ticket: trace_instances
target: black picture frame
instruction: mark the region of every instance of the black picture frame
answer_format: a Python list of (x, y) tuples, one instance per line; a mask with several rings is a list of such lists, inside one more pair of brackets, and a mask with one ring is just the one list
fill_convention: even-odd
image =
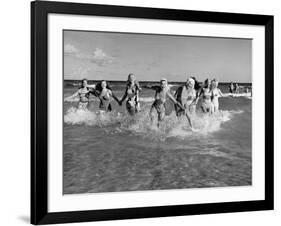
[[(274, 101), (273, 62), (273, 25), (274, 17), (267, 15), (257, 15), (230, 13), (197, 11), (119, 6), (72, 3), (52, 2), (36, 1), (31, 3), (31, 224), (45, 224), (79, 222), (124, 219), (159, 217), (199, 214), (207, 214), (233, 212), (267, 210), (272, 210), (274, 207), (274, 179), (273, 165), (274, 161), (273, 150)], [(135, 18), (205, 22), (233, 24), (263, 25), (265, 28), (265, 200), (233, 202), (164, 206), (133, 208), (98, 210), (48, 213), (48, 110), (48, 58), (47, 54), (48, 42), (48, 36), (47, 32), (48, 24), (48, 13), (80, 15), (111, 16), (112, 17)]]

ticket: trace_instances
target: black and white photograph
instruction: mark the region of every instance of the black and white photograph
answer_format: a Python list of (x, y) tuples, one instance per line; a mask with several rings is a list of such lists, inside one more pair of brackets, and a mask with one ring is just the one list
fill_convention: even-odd
[(1, 225), (7, 226), (62, 224), (116, 226), (205, 226), (211, 223), (216, 226), (261, 225), (281, 225), (281, 199), (277, 199), (281, 186), (280, 173), (281, 141), (278, 137), (281, 133), (281, 89), (277, 87), (281, 83), (278, 68), (281, 57), (281, 49), (278, 43), (281, 38), (281, 18), (281, 9), (276, 0), (261, 1), (233, 0), (228, 1), (218, 0), (213, 1), (157, 0), (150, 1), (134, 0), (17, 0), (3, 2), (1, 15), (2, 27), (1, 43), (2, 65), (1, 154)]
[(63, 138), (63, 194), (74, 194), (178, 189), (193, 189), (217, 187), (252, 186), (252, 95), (252, 39), (155, 34), (125, 33), (79, 30), (63, 30)]

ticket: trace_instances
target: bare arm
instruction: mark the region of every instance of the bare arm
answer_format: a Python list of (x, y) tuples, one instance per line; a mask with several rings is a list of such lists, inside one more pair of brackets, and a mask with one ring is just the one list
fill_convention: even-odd
[(112, 92), (111, 93), (111, 94), (114, 100), (119, 104), (120, 104), (120, 102), (116, 95)]
[(90, 94), (92, 94), (97, 97), (99, 97), (100, 93), (99, 91), (98, 91), (94, 88), (90, 88), (89, 90)]
[(178, 102), (173, 96), (170, 92), (167, 92), (167, 96), (176, 104), (181, 108), (184, 110), (184, 108), (181, 104), (181, 103)]
[(68, 101), (74, 98), (79, 95), (79, 90), (77, 91), (72, 95), (68, 97), (67, 97), (63, 100)]
[(126, 99), (127, 95), (127, 92), (128, 88), (126, 88), (125, 92), (122, 98), (119, 103), (119, 104), (123, 104), (121, 103)]
[(197, 104), (199, 99), (202, 95), (203, 94), (203, 90), (202, 87), (199, 91), (197, 96), (194, 102), (196, 104)]
[(221, 97), (224, 97), (224, 94), (220, 91), (222, 90), (218, 89), (218, 92)]
[(176, 91), (174, 95), (176, 97), (177, 97), (180, 89), (180, 86)]
[(142, 91), (142, 87), (141, 89), (139, 82), (137, 80), (136, 83), (135, 83), (137, 87), (137, 89), (140, 93)]

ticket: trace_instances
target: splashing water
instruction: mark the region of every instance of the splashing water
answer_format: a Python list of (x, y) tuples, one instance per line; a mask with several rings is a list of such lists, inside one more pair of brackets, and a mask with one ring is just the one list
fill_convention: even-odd
[(99, 126), (102, 126), (113, 125), (119, 122), (122, 118), (121, 114), (119, 113), (116, 114), (116, 112), (108, 113), (100, 111), (96, 112), (93, 112), (89, 110), (85, 109), (80, 109), (73, 107), (72, 107), (67, 110), (67, 112), (64, 117), (64, 121), (66, 124), (75, 125)]
[(198, 114), (198, 115), (192, 117), (193, 128), (190, 128), (187, 118), (183, 116), (179, 118), (175, 115), (175, 112), (168, 116), (157, 126), (157, 119), (156, 115), (152, 115), (152, 119), (149, 114), (149, 109), (144, 110), (133, 117), (124, 113), (120, 113), (115, 111), (107, 113), (108, 112), (94, 112), (87, 110), (72, 107), (66, 111), (64, 118), (64, 123), (71, 125), (82, 125), (103, 127), (104, 126), (111, 126), (113, 131), (118, 131), (121, 133), (125, 131), (129, 131), (134, 134), (154, 139), (164, 140), (169, 137), (176, 137), (182, 139), (192, 136), (207, 135), (213, 132), (220, 130), (223, 123), (229, 121), (234, 115), (243, 113), (243, 111), (221, 111), (211, 115)]
[[(173, 104), (169, 104), (169, 110), (163, 122), (157, 127), (157, 116), (153, 114), (152, 121), (149, 112), (155, 92), (143, 89), (140, 98), (142, 111), (133, 117), (127, 114), (125, 105), (119, 106), (117, 102), (112, 101), (112, 113), (101, 113), (96, 109), (99, 109), (99, 100), (91, 95), (89, 110), (76, 109), (77, 103), (68, 101), (64, 101), (64, 145), (63, 149), (64, 157), (64, 194), (72, 194), (94, 192), (105, 192), (191, 188), (251, 185), (252, 181), (252, 157), (252, 101), (248, 94), (230, 95), (220, 98), (220, 112), (209, 116), (202, 113), (198, 102), (197, 116), (192, 117), (193, 129), (191, 129), (186, 117), (176, 117)], [(113, 86), (117, 98), (121, 98), (124, 93), (125, 83)], [(65, 89), (64, 94), (66, 98), (78, 89), (70, 87)], [(221, 87), (222, 92), (226, 93), (228, 88)]]

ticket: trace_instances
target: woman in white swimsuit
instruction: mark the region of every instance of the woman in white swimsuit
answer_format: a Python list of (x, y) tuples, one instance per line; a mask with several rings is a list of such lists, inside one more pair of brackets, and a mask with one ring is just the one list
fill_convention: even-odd
[(208, 113), (208, 112), (212, 114), (213, 112), (212, 94), (211, 85), (211, 81), (208, 79), (206, 79), (202, 88), (200, 92), (199, 97), (203, 97), (202, 98), (201, 108), (204, 113)]
[(211, 81), (212, 99), (213, 107), (213, 111), (215, 112), (219, 110), (219, 102), (218, 98), (221, 97), (223, 97), (223, 95), (221, 91), (218, 87), (218, 83), (215, 78)]
[(81, 86), (78, 90), (77, 92), (76, 92), (72, 95), (64, 99), (65, 100), (67, 101), (72, 99), (78, 96), (79, 98), (78, 109), (87, 109), (89, 104), (89, 98), (91, 91), (92, 90), (88, 87), (88, 83), (87, 79), (83, 79), (81, 82)]
[(126, 88), (125, 92), (122, 98), (119, 103), (121, 106), (122, 104), (122, 103), (126, 98), (126, 106), (127, 110), (130, 115), (134, 115), (136, 113), (140, 111), (139, 94), (139, 93), (141, 90), (140, 86), (138, 82), (135, 78), (134, 74), (129, 74), (128, 77)]

